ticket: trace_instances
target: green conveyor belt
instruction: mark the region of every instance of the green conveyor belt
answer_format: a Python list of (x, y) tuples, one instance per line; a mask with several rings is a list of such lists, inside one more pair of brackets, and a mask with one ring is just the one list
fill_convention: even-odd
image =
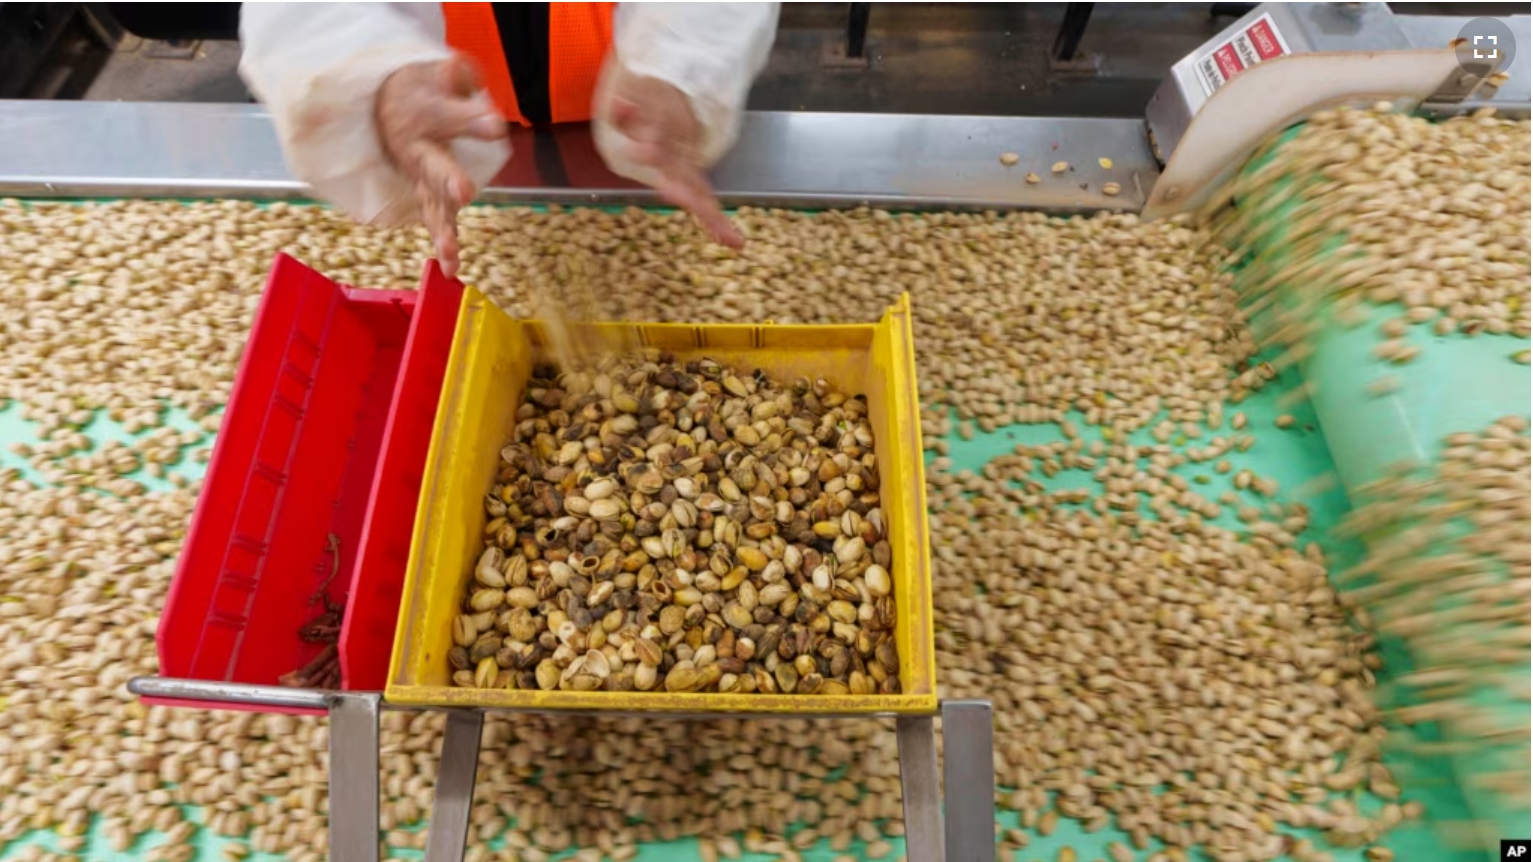
[[(1528, 341), (1511, 336), (1433, 336), (1429, 327), (1413, 327), (1411, 342), (1422, 346), (1422, 358), (1403, 367), (1385, 365), (1370, 354), (1377, 341), (1373, 324), (1351, 329), (1329, 321), (1315, 339), (1315, 354), (1302, 365), (1306, 378), (1319, 382), (1311, 397), (1344, 486), (1355, 490), (1381, 477), (1392, 464), (1407, 463), (1435, 465), (1444, 437), (1458, 431), (1478, 432), (1505, 415), (1530, 416), (1530, 368), (1510, 360), (1511, 353), (1528, 347)], [(1499, 795), (1477, 790), (1466, 780), (1465, 795), (1476, 820), (1494, 825), (1484, 836), (1485, 841), (1527, 833), (1529, 809), (1505, 804)], [(1462, 777), (1495, 773), (1504, 756), (1526, 756), (1525, 739), (1522, 750), (1480, 746), (1454, 758), (1453, 769)], [(1528, 704), (1511, 699), (1501, 687), (1485, 686), (1476, 696), (1477, 702), (1508, 716), (1510, 726), (1526, 721)], [(1399, 389), (1379, 398), (1367, 394), (1368, 383), (1385, 373), (1399, 380)], [(1523, 689), (1528, 685), (1529, 666), (1521, 667)], [(1390, 316), (1379, 312), (1372, 323)]]
[[(1283, 487), (1277, 501), (1304, 503), (1309, 509), (1312, 523), (1300, 541), (1318, 541), (1335, 564), (1356, 558), (1356, 548), (1337, 542), (1332, 532), (1350, 508), (1340, 484), (1314, 481), (1343, 471), (1343, 458), (1349, 450), (1318, 431), (1344, 425), (1324, 389), (1314, 403), (1293, 397), (1300, 376), (1288, 371), (1237, 407), (1226, 407), (1227, 417), (1237, 409), (1246, 412), (1259, 441), (1249, 452), (1230, 451), (1226, 457), (1235, 468), (1227, 475), (1215, 474), (1212, 463), (1188, 464), (1177, 470), (1189, 479), (1208, 477), (1200, 492), (1213, 498), (1228, 489), (1252, 505), (1271, 501), (1234, 489), (1233, 476), (1243, 468), (1278, 480)], [(1466, 820), (1470, 812), (1453, 778), (1454, 770), (1442, 759), (1425, 760), (1395, 753), (1385, 759), (1403, 779), (1405, 798), (1423, 801), (1429, 813), (1427, 822), (1402, 824), (1379, 843), (1394, 850), (1398, 859), (1437, 862), (1480, 862), (1482, 854), (1443, 850), (1432, 822)], [(1037, 444), (1065, 439), (1057, 426), (1011, 426), (967, 440), (947, 438), (954, 470), (979, 470), (991, 457), (1011, 451), (1019, 443)], [(1016, 853), (1016, 860), (1054, 860), (1060, 847), (1073, 846), (1082, 862), (1107, 858), (1107, 843), (1127, 840), (1126, 834), (1110, 829), (1086, 836), (1075, 821), (1063, 820), (1053, 836), (1045, 838), (1033, 831), (1028, 849)], [(15, 407), (0, 411), (0, 467), (23, 467), (27, 479), (39, 479), (8, 447), (15, 442), (37, 442), (35, 428), (18, 417)], [(699, 859), (694, 840), (643, 845), (639, 862), (668, 862)], [(103, 860), (139, 859), (162, 839), (148, 837), (127, 854), (112, 853), (99, 833), (99, 818), (92, 830), (85, 858)], [(0, 851), (0, 862), (14, 858), (29, 844), (57, 848), (52, 832), (33, 832)], [(1295, 836), (1311, 836), (1339, 862), (1362, 862), (1362, 851), (1329, 848), (1311, 831), (1295, 831)], [(204, 859), (215, 859), (226, 841), (203, 829), (197, 839)], [(1045, 482), (1051, 489), (1084, 485), (1082, 474), (1066, 471)], [(1396, 645), (1385, 643), (1386, 675), (1407, 660)], [(829, 862), (837, 855), (823, 842), (802, 855), (812, 862)], [(1356, 347), (1345, 333), (1338, 335), (1335, 356), (1347, 358)], [(1287, 412), (1300, 420), (1292, 429), (1281, 431), (1273, 427), (1273, 418)], [(199, 475), (202, 466), (186, 457), (175, 469), (188, 475)], [(1523, 367), (1520, 410), (1528, 413), (1528, 371)], [(997, 815), (1004, 827), (1017, 827), (1017, 814), (1000, 808)], [(389, 858), (420, 859), (423, 853), (391, 849)], [(153, 490), (167, 489), (169, 484), (139, 476)], [(1240, 526), (1228, 513), (1217, 522), (1234, 530)], [(190, 820), (205, 822), (203, 811), (188, 807)], [(1074, 417), (1088, 441), (1096, 430)], [(746, 862), (766, 862), (773, 857), (747, 853)], [(904, 852), (903, 842), (895, 838), (891, 860)], [(1439, 379), (1426, 375), (1419, 384), (1424, 389)], [(1429, 437), (1438, 432), (1429, 425), (1416, 429)], [(186, 417), (172, 414), (170, 424), (189, 423)], [(249, 858), (263, 861), (281, 858), (256, 853)], [(127, 437), (116, 428), (100, 436)], [(848, 852), (864, 858), (860, 842)], [(1365, 810), (1374, 810), (1381, 802), (1363, 802)], [(1153, 443), (1146, 431), (1135, 442)], [(1204, 861), (1208, 857), (1193, 852), (1191, 858)], [(1146, 859), (1153, 850), (1135, 854)]]
[[(1362, 303), (1359, 315), (1338, 319), (1335, 305), (1325, 305), (1309, 320), (1315, 326), (1306, 343), (1311, 350), (1297, 365), (1340, 482), (1358, 506), (1366, 504), (1365, 489), (1403, 464), (1435, 470), (1444, 438), (1455, 432), (1479, 432), (1508, 414), (1528, 419), (1533, 412), (1533, 373), (1512, 356), (1529, 348), (1529, 339), (1508, 335), (1438, 335), (1427, 325), (1410, 326), (1404, 340), (1420, 349), (1420, 358), (1405, 364), (1389, 363), (1373, 355), (1381, 322), (1405, 312), (1404, 306)], [(1499, 851), (1496, 839), (1527, 834), (1531, 814), (1526, 806), (1511, 804), (1500, 795), (1476, 788), (1467, 778), (1497, 772), (1507, 756), (1526, 757), (1527, 749), (1492, 747), (1480, 744), (1446, 762), (1464, 789), (1465, 802), (1474, 821), (1489, 828), (1479, 834), (1487, 857)], [(1340, 230), (1324, 241), (1291, 236), (1288, 227), (1300, 196), (1293, 177), (1263, 187), (1261, 193), (1286, 202), (1272, 209), (1257, 228), (1248, 264), (1279, 272), (1287, 262), (1288, 251), (1302, 240), (1340, 263), (1345, 239)], [(1528, 704), (1511, 699), (1502, 688), (1486, 685), (1476, 695), (1476, 703), (1506, 716), (1512, 726), (1527, 720)], [(1311, 286), (1282, 284), (1275, 291), (1275, 308), (1295, 309), (1301, 305), (1295, 294)], [(1255, 172), (1299, 133), (1295, 126), (1245, 169)], [(1384, 643), (1396, 673), (1410, 666), (1411, 657), (1399, 643)], [(1522, 667), (1522, 684), (1525, 691), (1529, 667)], [(1392, 386), (1370, 389), (1387, 378)], [(1424, 765), (1411, 765), (1423, 774), (1430, 774)]]

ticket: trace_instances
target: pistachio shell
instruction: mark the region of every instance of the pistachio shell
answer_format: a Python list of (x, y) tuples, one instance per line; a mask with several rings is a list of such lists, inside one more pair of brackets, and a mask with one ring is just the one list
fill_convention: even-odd
[(589, 506), (589, 513), (592, 518), (601, 521), (613, 520), (620, 516), (624, 510), (622, 503), (618, 500), (610, 497), (592, 501)]
[(476, 591), (471, 597), (470, 604), (473, 610), (477, 612), (492, 611), (504, 604), (506, 600), (506, 594), (504, 590), (487, 588)]
[(875, 563), (871, 565), (862, 573), (869, 592), (875, 596), (886, 596), (892, 593), (892, 581), (888, 572), (885, 568)]

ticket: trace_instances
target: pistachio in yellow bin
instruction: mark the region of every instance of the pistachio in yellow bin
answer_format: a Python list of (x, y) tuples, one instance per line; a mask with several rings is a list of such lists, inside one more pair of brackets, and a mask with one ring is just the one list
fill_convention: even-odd
[(453, 624), (463, 605), (484, 540), (487, 518), (483, 498), (495, 483), (501, 450), (514, 435), (523, 391), (536, 364), (548, 359), (548, 334), (541, 323), (511, 319), (476, 290), (467, 289), (463, 298), (424, 474), (386, 692), (388, 701), (401, 705), (541, 711), (587, 711), (797, 714), (865, 714), (930, 713), (937, 709), (930, 570), (924, 476), (909, 298), (904, 296), (875, 324), (833, 325), (633, 324), (585, 324), (585, 341), (638, 345), (670, 351), (679, 362), (707, 357), (725, 365), (756, 368), (778, 379), (825, 378), (839, 391), (865, 395), (878, 467), (880, 503), (893, 556), (889, 567), (896, 612), (894, 639), (899, 659), (899, 694), (814, 694), (540, 690), (454, 686), (447, 653), (454, 647)]

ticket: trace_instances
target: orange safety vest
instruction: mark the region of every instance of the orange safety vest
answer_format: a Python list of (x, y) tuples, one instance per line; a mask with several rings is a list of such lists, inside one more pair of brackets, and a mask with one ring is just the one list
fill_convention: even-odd
[[(549, 2), (549, 39), (548, 82), (550, 118), (555, 123), (587, 121), (592, 117), (591, 102), (602, 63), (611, 46), (614, 2)], [(522, 115), (491, 3), (451, 2), (443, 4), (448, 44), (476, 64), (485, 87), (503, 116), (509, 121), (530, 127), (532, 123)]]

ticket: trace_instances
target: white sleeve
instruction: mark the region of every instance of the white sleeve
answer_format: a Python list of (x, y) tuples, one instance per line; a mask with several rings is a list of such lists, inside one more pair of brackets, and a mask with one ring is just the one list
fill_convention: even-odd
[(703, 129), (703, 158), (708, 167), (717, 162), (735, 142), (750, 87), (766, 63), (776, 32), (780, 3), (643, 3), (622, 3), (617, 7), (614, 23), (614, 55), (626, 72), (666, 81), (686, 94)]
[[(390, 162), (380, 141), (374, 115), (376, 93), (391, 73), (407, 65), (451, 57), (439, 3), (259, 3), (242, 4), (240, 30), (243, 53), (239, 70), (244, 81), (271, 112), (290, 172), (313, 188), (316, 195), (364, 222), (394, 226), (421, 220), (411, 184)], [(454, 154), (478, 187), (488, 183), (510, 155), (509, 143), (462, 138), (454, 143)], [(487, 112), (496, 112), (487, 95), (481, 93)]]

